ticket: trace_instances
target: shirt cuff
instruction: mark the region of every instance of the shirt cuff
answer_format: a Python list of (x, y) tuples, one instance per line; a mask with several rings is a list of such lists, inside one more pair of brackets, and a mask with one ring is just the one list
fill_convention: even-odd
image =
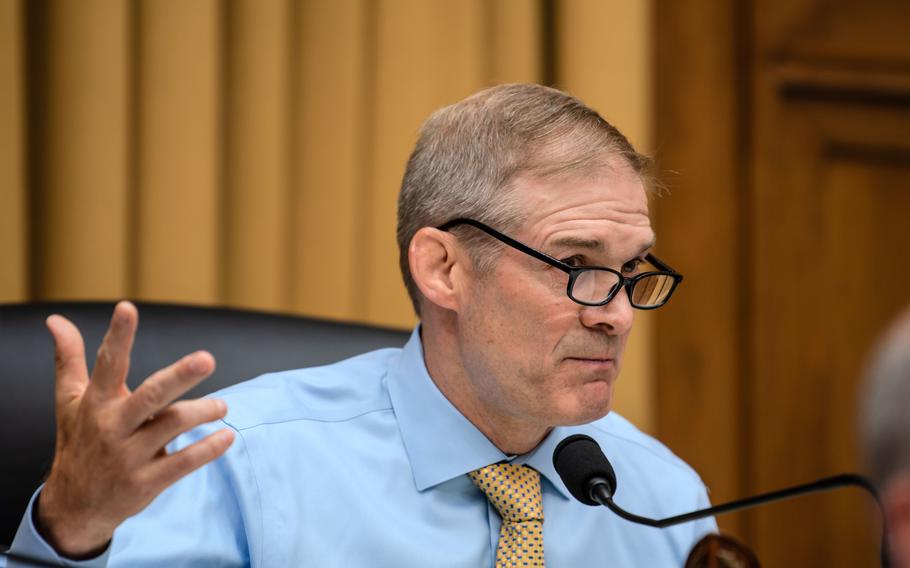
[(57, 566), (87, 568), (106, 568), (111, 547), (110, 542), (101, 554), (93, 558), (84, 560), (73, 560), (60, 556), (45, 540), (38, 531), (34, 523), (34, 509), (36, 500), (42, 489), (43, 484), (32, 496), (18, 529), (11, 547), (8, 553), (7, 568), (33, 568), (37, 566)]

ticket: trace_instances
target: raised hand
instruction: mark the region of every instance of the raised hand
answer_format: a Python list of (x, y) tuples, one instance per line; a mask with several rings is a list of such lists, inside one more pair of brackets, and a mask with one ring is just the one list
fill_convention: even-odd
[(178, 435), (201, 424), (222, 418), (227, 413), (224, 401), (209, 399), (172, 402), (214, 372), (215, 362), (210, 353), (198, 351), (151, 375), (132, 393), (126, 385), (131, 349), (138, 322), (138, 312), (130, 302), (119, 302), (115, 308), (110, 325), (99, 350), (91, 378), (88, 374), (82, 336), (74, 324), (57, 314), (46, 321), (56, 345), (56, 444), (54, 460), (48, 480), (39, 497), (37, 513), (39, 528), (43, 535), (58, 552), (72, 558), (89, 557), (102, 550), (111, 539), (115, 528), (127, 518), (144, 509), (158, 494), (184, 476), (222, 455), (234, 440), (231, 429), (222, 429), (187, 447), (169, 455), (164, 447)]

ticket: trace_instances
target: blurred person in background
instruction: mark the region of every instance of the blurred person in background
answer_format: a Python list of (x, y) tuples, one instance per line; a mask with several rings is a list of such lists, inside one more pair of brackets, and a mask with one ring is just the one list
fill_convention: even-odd
[(861, 419), (862, 436), (861, 441), (868, 465), (879, 490), (888, 532), (893, 564), (896, 568), (910, 568), (910, 309), (906, 309), (881, 340), (868, 370)]

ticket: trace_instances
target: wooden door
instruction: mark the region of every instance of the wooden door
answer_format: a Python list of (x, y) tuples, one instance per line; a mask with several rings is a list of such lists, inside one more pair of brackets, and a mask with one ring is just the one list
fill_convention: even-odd
[[(669, 240), (675, 253), (665, 255), (692, 274), (694, 293), (680, 289), (680, 303), (661, 314), (658, 339), (661, 436), (698, 468), (714, 491), (715, 502), (860, 468), (855, 443), (858, 379), (876, 333), (910, 300), (910, 66), (910, 3), (884, 0), (869, 1), (773, 0), (730, 6), (723, 2), (658, 4), (658, 104), (658, 142), (664, 167), (678, 171), (681, 182), (659, 206), (658, 221), (662, 252)], [(766, 566), (870, 566), (876, 563), (877, 534), (863, 493), (847, 490), (765, 507), (720, 523), (750, 544)], [(708, 129), (729, 146), (681, 144), (689, 134), (680, 127)], [(699, 87), (690, 86), (673, 62), (686, 69), (709, 69)], [(676, 90), (688, 94), (695, 88), (713, 94), (714, 100), (693, 97), (685, 109)], [(703, 174), (697, 179), (685, 178), (693, 170)], [(676, 216), (677, 201), (687, 215)], [(712, 173), (717, 160), (729, 160)]]

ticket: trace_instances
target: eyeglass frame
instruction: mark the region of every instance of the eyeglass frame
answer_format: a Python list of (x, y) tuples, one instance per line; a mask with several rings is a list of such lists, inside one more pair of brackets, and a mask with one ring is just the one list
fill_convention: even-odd
[[(683, 281), (684, 276), (649, 252), (644, 259), (659, 270), (649, 271), (630, 277), (624, 276), (621, 272), (607, 267), (591, 266), (582, 266), (574, 267), (529, 246), (492, 228), (481, 222), (468, 218), (454, 218), (435, 228), (441, 231), (448, 231), (455, 226), (468, 225), (476, 228), (505, 244), (568, 274), (569, 278), (565, 294), (574, 302), (581, 305), (595, 307), (604, 306), (614, 299), (621, 289), (625, 289), (631, 306), (641, 310), (652, 310), (662, 307), (667, 303), (677, 287)], [(596, 303), (590, 302), (585, 302), (573, 297), (572, 292), (576, 280), (580, 274), (592, 270), (600, 270), (609, 272), (617, 276), (619, 280), (613, 287), (605, 300)], [(673, 281), (672, 287), (662, 302), (653, 306), (639, 306), (634, 303), (632, 292), (636, 283), (648, 275), (662, 275), (670, 277)]]

